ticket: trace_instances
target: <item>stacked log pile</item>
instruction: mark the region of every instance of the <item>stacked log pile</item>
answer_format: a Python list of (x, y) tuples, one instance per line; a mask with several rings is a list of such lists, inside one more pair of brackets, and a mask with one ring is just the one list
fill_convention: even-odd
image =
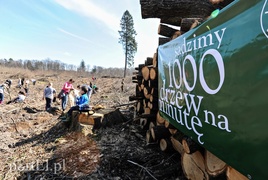
[[(181, 155), (181, 160), (182, 166), (185, 176), (189, 179), (209, 179), (212, 177), (223, 177), (230, 180), (234, 179), (237, 180), (247, 179), (247, 178), (205, 149), (197, 144), (190, 138), (186, 136), (166, 120), (160, 116), (158, 109), (158, 89), (157, 68), (158, 66), (157, 51), (152, 58), (147, 58), (144, 64), (141, 64), (137, 67), (132, 79), (135, 84), (136, 82), (136, 95), (129, 98), (132, 101), (137, 101), (136, 108), (137, 118), (139, 118), (141, 126), (147, 131), (146, 136), (146, 141), (148, 144), (153, 143), (158, 143), (161, 150), (164, 151), (170, 151), (177, 150)], [(231, 3), (234, 0), (164, 0), (160, 3), (156, 0), (140, 0), (142, 15), (143, 18), (160, 18), (160, 24), (158, 29), (159, 39), (159, 45), (164, 44), (176, 38), (186, 32), (196, 27), (208, 18), (212, 11), (216, 9), (220, 9)]]

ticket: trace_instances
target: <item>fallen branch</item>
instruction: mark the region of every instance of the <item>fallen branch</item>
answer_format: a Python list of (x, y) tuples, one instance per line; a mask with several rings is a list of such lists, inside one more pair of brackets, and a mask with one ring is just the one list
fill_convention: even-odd
[(126, 160), (129, 162), (140, 167), (146, 171), (154, 180), (158, 180), (147, 170), (148, 169), (143, 166), (137, 163), (130, 160)]
[(136, 102), (133, 102), (125, 104), (121, 104), (113, 106), (111, 107), (114, 108), (115, 108), (124, 106), (136, 104)]
[(12, 122), (13, 120), (14, 127), (17, 133), (19, 133), (19, 131), (17, 129), (16, 124), (13, 118), (11, 117)]

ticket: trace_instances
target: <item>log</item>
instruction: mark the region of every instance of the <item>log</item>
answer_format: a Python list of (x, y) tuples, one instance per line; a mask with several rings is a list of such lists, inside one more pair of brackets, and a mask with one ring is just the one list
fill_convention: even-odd
[(193, 23), (194, 24), (196, 22), (202, 23), (201, 22), (204, 20), (201, 18), (183, 18), (181, 22), (181, 28), (180, 30), (185, 32), (189, 31)]
[(157, 112), (156, 121), (160, 124), (164, 124), (166, 120), (160, 115), (159, 111)]
[(150, 121), (146, 118), (140, 118), (140, 125), (143, 130), (148, 130), (149, 128)]
[(148, 80), (143, 79), (142, 82), (142, 84), (145, 86), (143, 87), (148, 87), (149, 85), (149, 84)]
[(155, 67), (155, 69), (158, 65), (158, 62), (157, 64), (158, 61), (157, 60), (158, 56), (157, 58), (157, 53), (154, 53), (153, 60), (153, 67)]
[(160, 24), (158, 28), (158, 34), (166, 37), (172, 37), (175, 32), (179, 30), (177, 29), (175, 29), (171, 27), (166, 25)]
[(158, 89), (153, 87), (151, 91), (151, 95), (153, 95), (153, 97), (157, 97), (157, 102), (158, 100)]
[(149, 76), (151, 80), (153, 80), (157, 79), (157, 69), (156, 68), (152, 68), (151, 67)]
[(174, 149), (172, 145), (171, 139), (169, 138), (164, 138), (166, 139), (161, 139), (159, 143), (160, 149), (161, 151), (166, 152), (170, 152), (174, 151)]
[(215, 7), (208, 1), (198, 0), (187, 0), (189, 1), (181, 0), (162, 0), (160, 4), (158, 0), (140, 0), (141, 8), (142, 18), (157, 18), (182, 17), (180, 18), (204, 17), (209, 16), (214, 9), (215, 11)]
[(209, 179), (209, 177), (206, 172), (205, 170), (204, 159), (202, 155), (199, 151), (194, 152), (196, 153), (191, 154), (183, 153), (181, 162), (183, 171), (187, 179), (200, 180)]
[(163, 126), (154, 126), (151, 130), (151, 134), (154, 140), (159, 140), (163, 138), (169, 138), (171, 135), (168, 129)]
[(142, 67), (146, 66), (143, 64), (139, 64), (138, 67), (135, 67), (135, 70), (140, 71), (141, 71)]
[(172, 38), (160, 37), (159, 38), (158, 44), (159, 46), (164, 44), (170, 41), (171, 39)]
[(176, 26), (180, 26), (181, 24), (181, 22), (182, 18), (180, 17), (171, 17), (165, 18), (167, 17), (163, 17), (160, 19), (160, 23), (168, 24)]
[(177, 133), (177, 129), (174, 129), (170, 128), (168, 129), (172, 136), (173, 135)]
[(102, 122), (102, 126), (105, 127), (111, 127), (111, 126), (119, 124), (127, 121), (127, 120), (123, 114), (121, 113), (119, 109), (115, 109), (117, 110), (108, 113), (104, 115)]
[(139, 114), (145, 113), (144, 112), (144, 107), (142, 101), (138, 101), (136, 108), (136, 112)]
[(171, 38), (172, 40), (182, 35), (184, 33), (181, 31), (176, 31), (172, 36)]
[(156, 102), (151, 103), (150, 101), (150, 107), (149, 107), (153, 112), (157, 112), (159, 108), (158, 105), (158, 103)]
[(212, 3), (216, 9), (221, 9), (233, 2), (235, 0), (209, 0), (211, 4)]
[[(77, 111), (73, 111), (72, 113), (72, 117), (70, 122), (66, 122), (66, 124), (71, 130), (75, 131), (80, 132), (86, 136), (93, 133), (92, 131), (94, 123), (94, 119), (90, 119), (90, 121), (84, 121), (88, 123), (84, 123), (84, 124), (79, 122), (79, 118), (80, 113)], [(80, 119), (82, 121), (81, 119), (82, 117)]]
[(182, 140), (182, 144), (185, 152), (189, 154), (193, 153), (200, 149), (201, 149), (201, 147), (189, 137), (185, 136), (184, 136)]
[(180, 141), (174, 138), (174, 136), (172, 136), (171, 139), (172, 144), (174, 149), (182, 155), (184, 152), (183, 147)]
[(228, 166), (226, 172), (227, 180), (249, 180), (248, 178), (236, 170), (230, 166)]
[(148, 66), (153, 65), (153, 58), (151, 57), (147, 57), (146, 61), (145, 62), (145, 66)]
[(217, 176), (226, 170), (227, 166), (225, 162), (224, 162), (220, 159), (214, 155), (210, 152), (206, 150), (205, 151), (205, 163), (206, 169), (208, 174), (215, 177), (216, 176)]
[(90, 125), (94, 125), (95, 120), (94, 119), (98, 117), (104, 118), (102, 117), (105, 115), (101, 114), (95, 113), (95, 116), (91, 115), (89, 115), (86, 113), (79, 113), (77, 119), (78, 117), (78, 122), (83, 124)]
[(138, 116), (141, 118), (146, 118), (150, 120), (150, 121), (155, 120), (156, 116), (155, 114), (142, 114)]
[(149, 130), (151, 131), (152, 128), (156, 126), (156, 123), (153, 121), (151, 121), (149, 125)]
[(158, 79), (157, 78), (153, 80), (149, 79), (151, 80), (148, 80), (148, 86), (152, 88), (157, 88), (158, 86)]
[(146, 82), (149, 78), (149, 74), (150, 74), (148, 66), (144, 66), (142, 69), (142, 75), (145, 81), (146, 79)]
[(146, 107), (148, 108), (144, 108), (144, 114), (150, 114), (151, 112), (150, 108)]
[(129, 96), (129, 101), (140, 100), (144, 99), (142, 98), (144, 97), (131, 96)]
[(146, 142), (147, 144), (155, 142), (153, 139), (151, 135), (151, 131), (149, 130), (147, 130), (146, 133)]
[(166, 119), (164, 123), (166, 128), (175, 129), (177, 129), (167, 120)]
[(136, 97), (140, 97), (144, 98), (144, 96), (140, 86), (138, 85), (136, 85)]
[[(145, 86), (143, 90), (144, 94), (144, 98), (145, 97), (148, 99), (149, 99), (151, 98), (147, 96), (151, 94), (151, 90), (152, 88), (148, 86), (146, 88)], [(147, 98), (147, 97), (148, 97), (149, 98)]]
[(145, 108), (149, 107), (146, 105), (148, 105), (148, 101), (150, 100), (146, 99), (143, 99), (143, 104), (144, 108)]

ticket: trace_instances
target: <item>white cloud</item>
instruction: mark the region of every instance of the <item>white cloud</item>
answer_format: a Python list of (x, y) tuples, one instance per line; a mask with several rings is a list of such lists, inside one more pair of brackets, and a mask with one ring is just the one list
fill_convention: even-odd
[(75, 12), (84, 16), (94, 18), (100, 21), (106, 25), (109, 29), (113, 31), (113, 33), (119, 34), (118, 33), (119, 25), (119, 21), (117, 17), (116, 17), (110, 13), (99, 7), (91, 1), (87, 0), (55, 0), (56, 2), (62, 6), (67, 9)]
[(89, 42), (91, 42), (89, 39), (79, 36), (75, 34), (69, 32), (63, 29), (59, 28), (56, 29), (63, 33), (76, 38), (82, 40)]
[(63, 55), (67, 56), (71, 56), (71, 53), (67, 52), (63, 52)]

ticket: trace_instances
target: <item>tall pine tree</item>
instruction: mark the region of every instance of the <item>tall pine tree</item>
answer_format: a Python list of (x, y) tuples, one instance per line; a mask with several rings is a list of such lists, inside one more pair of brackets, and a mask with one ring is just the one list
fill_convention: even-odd
[(120, 36), (119, 41), (120, 44), (122, 44), (125, 55), (125, 60), (124, 79), (126, 75), (127, 64), (129, 66), (127, 67), (132, 67), (134, 64), (134, 56), (137, 51), (137, 43), (135, 39), (135, 37), (137, 34), (134, 28), (134, 24), (133, 19), (131, 15), (128, 10), (126, 10), (123, 15), (120, 22), (121, 29), (122, 30), (118, 31)]

